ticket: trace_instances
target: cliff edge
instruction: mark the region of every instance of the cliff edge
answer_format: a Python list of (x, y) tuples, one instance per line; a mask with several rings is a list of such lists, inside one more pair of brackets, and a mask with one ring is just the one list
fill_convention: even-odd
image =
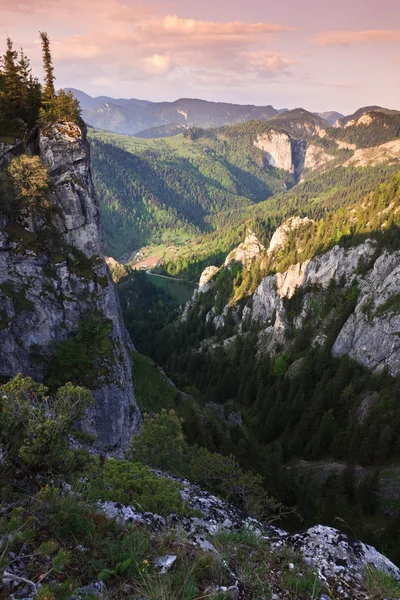
[[(12, 190), (3, 186), (0, 213), (0, 378), (12, 377), (21, 372), (40, 381), (50, 379), (61, 382), (74, 377), (74, 365), (80, 361), (82, 374), (77, 382), (91, 388), (95, 401), (94, 408), (85, 423), (85, 429), (96, 436), (96, 445), (107, 450), (128, 447), (132, 433), (139, 429), (140, 415), (135, 399), (128, 351), (133, 348), (123, 324), (118, 298), (103, 254), (99, 209), (92, 182), (89, 145), (84, 131), (74, 123), (58, 123), (38, 132), (31, 141), (30, 152), (38, 155), (49, 172), (50, 184), (45, 203), (40, 208), (18, 201)], [(3, 163), (9, 162), (17, 150), (10, 146), (1, 158)], [(60, 368), (57, 358), (62, 353), (69, 368)], [(82, 357), (76, 354), (77, 340), (81, 342)]]

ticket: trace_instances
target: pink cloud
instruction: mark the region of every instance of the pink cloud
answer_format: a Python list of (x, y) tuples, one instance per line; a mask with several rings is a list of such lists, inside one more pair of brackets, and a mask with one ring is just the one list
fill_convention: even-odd
[[(93, 9), (94, 6), (99, 6), (99, 3), (94, 0), (86, 0), (83, 2), (79, 0), (68, 0), (65, 2), (59, 2), (59, 0), (1, 0), (0, 8), (5, 11), (9, 11), (15, 13), (44, 13), (47, 15), (61, 16), (64, 12), (69, 12), (79, 10), (79, 12), (84, 11), (86, 7)], [(102, 0), (100, 6), (107, 4), (110, 0)]]
[(363, 30), (361, 31), (340, 31), (322, 32), (317, 35), (314, 41), (315, 41), (322, 46), (348, 46), (357, 43), (374, 43), (383, 42), (400, 41), (400, 30)]
[(265, 34), (291, 31), (293, 29), (277, 24), (261, 23), (247, 23), (240, 21), (235, 21), (222, 23), (218, 23), (210, 21), (202, 21), (193, 19), (181, 18), (175, 15), (168, 15), (163, 20), (162, 26), (165, 31), (177, 35), (186, 35), (211, 36), (262, 35)]
[(239, 55), (244, 59), (244, 67), (256, 72), (263, 76), (270, 76), (278, 72), (287, 71), (289, 67), (297, 63), (283, 56), (282, 54), (265, 50), (261, 50), (256, 52), (243, 52)]
[(114, 72), (118, 68), (126, 77), (139, 80), (146, 76), (165, 76), (175, 70), (188, 69), (193, 70), (206, 69), (210, 71), (221, 70), (256, 73), (264, 77), (287, 71), (294, 62), (283, 55), (265, 48), (265, 37), (280, 32), (290, 31), (290, 28), (281, 25), (265, 23), (249, 23), (237, 21), (219, 23), (192, 19), (184, 19), (174, 15), (149, 19), (134, 23), (131, 19), (126, 23), (114, 21), (114, 26), (106, 19), (103, 12), (92, 30), (78, 35), (74, 34), (52, 42), (53, 55), (61, 63), (66, 65), (80, 58), (79, 68), (99, 71), (99, 78), (107, 71)]
[[(34, 16), (38, 26), (49, 32), (58, 85), (71, 85), (71, 81), (87, 81), (87, 73), (91, 74), (89, 81), (98, 88), (123, 88), (133, 82), (141, 82), (162, 79), (164, 83), (175, 80), (197, 81), (201, 86), (233, 83), (240, 86), (240, 78), (275, 78), (289, 73), (294, 61), (283, 53), (274, 51), (272, 44), (277, 35), (289, 35), (293, 28), (282, 24), (257, 21), (233, 20), (218, 21), (189, 18), (163, 12), (162, 2), (143, 0), (72, 0), (0, 0), (0, 13), (12, 16), (19, 13), (18, 18), (24, 20), (20, 12), (31, 11), (29, 17), (34, 36), (39, 37), (31, 20)], [(31, 50), (30, 43), (23, 42), (23, 46), (28, 50), (34, 65), (41, 67), (41, 55), (39, 42)]]

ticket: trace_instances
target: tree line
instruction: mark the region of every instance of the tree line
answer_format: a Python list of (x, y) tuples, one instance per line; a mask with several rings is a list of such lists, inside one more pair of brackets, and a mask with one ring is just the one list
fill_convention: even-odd
[(58, 121), (71, 121), (78, 122), (80, 118), (80, 110), (79, 103), (72, 93), (60, 89), (57, 93), (55, 87), (55, 78), (50, 46), (50, 41), (46, 32), (40, 32), (42, 48), (44, 76), (44, 84), (40, 83), (37, 77), (33, 77), (30, 60), (22, 48), (18, 51), (14, 49), (13, 41), (8, 36), (5, 53), (0, 57), (0, 136), (11, 139), (6, 141), (12, 141), (16, 137), (24, 139), (30, 130), (38, 124), (43, 126)]

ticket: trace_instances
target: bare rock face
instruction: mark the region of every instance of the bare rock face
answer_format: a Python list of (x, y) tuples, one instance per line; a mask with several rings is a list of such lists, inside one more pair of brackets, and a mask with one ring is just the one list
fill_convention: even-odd
[(208, 289), (211, 289), (211, 281), (214, 275), (219, 271), (218, 267), (212, 266), (208, 266), (202, 273), (200, 277), (199, 283), (199, 287), (197, 291), (200, 292), (204, 293), (208, 291)]
[(297, 216), (289, 219), (279, 227), (277, 228), (272, 237), (270, 243), (268, 250), (270, 253), (278, 249), (283, 247), (286, 243), (290, 232), (301, 227), (313, 223), (313, 221), (307, 217), (303, 218)]
[(250, 267), (251, 264), (254, 258), (256, 258), (265, 248), (257, 238), (254, 233), (249, 233), (246, 237), (243, 243), (242, 243), (228, 255), (223, 266), (227, 266), (234, 261), (238, 262), (242, 264), (246, 267)]
[(400, 139), (396, 139), (370, 148), (361, 148), (356, 150), (351, 158), (344, 163), (343, 167), (353, 166), (357, 167), (372, 166), (382, 164), (395, 164), (400, 162)]
[(282, 169), (294, 174), (296, 179), (298, 179), (304, 167), (306, 151), (306, 142), (302, 140), (293, 139), (287, 132), (272, 130), (259, 136), (253, 142), (256, 147), (264, 151), (269, 165), (278, 168)]
[(318, 573), (322, 581), (329, 583), (336, 581), (340, 583), (341, 597), (348, 598), (360, 598), (364, 596), (357, 588), (363, 580), (366, 569), (372, 567), (398, 580), (400, 579), (400, 569), (373, 547), (365, 544), (331, 527), (318, 525), (303, 532), (290, 536), (289, 540), (293, 549), (301, 553), (307, 563), (317, 568)]
[(328, 154), (321, 146), (310, 144), (307, 147), (304, 165), (304, 168), (314, 170), (321, 168), (327, 165), (334, 160), (335, 160), (335, 156)]
[(400, 371), (400, 251), (393, 254), (385, 253), (376, 260), (373, 268), (362, 281), (360, 294), (355, 311), (349, 318), (340, 332), (332, 349), (334, 356), (341, 356), (347, 354), (373, 371), (380, 371), (387, 367), (392, 375), (397, 375)]
[[(287, 320), (283, 301), (284, 297), (291, 297), (297, 288), (311, 284), (327, 287), (332, 279), (338, 282), (343, 280), (348, 288), (356, 280), (360, 290), (355, 310), (342, 328), (334, 344), (332, 351), (335, 356), (348, 355), (373, 371), (380, 371), (387, 367), (392, 375), (400, 374), (400, 251), (390, 254), (386, 252), (374, 261), (376, 246), (374, 242), (368, 240), (361, 245), (348, 249), (336, 247), (322, 255), (290, 267), (286, 272), (269, 276), (263, 279), (253, 295), (252, 312), (252, 320), (266, 323), (266, 328), (262, 333), (263, 338), (268, 337), (266, 348), (270, 352), (283, 342), (282, 332), (287, 328)], [(370, 268), (363, 274), (359, 273), (360, 267), (372, 261)], [(304, 316), (300, 315), (296, 326), (300, 327)]]
[(270, 131), (260, 136), (254, 141), (254, 145), (265, 152), (269, 165), (291, 172), (293, 172), (291, 137), (285, 132), (279, 132), (271, 129)]
[(37, 141), (41, 160), (48, 167), (51, 179), (49, 204), (45, 211), (32, 211), (24, 207), (16, 213), (11, 210), (0, 211), (0, 376), (11, 377), (20, 372), (42, 381), (58, 345), (76, 333), (83, 318), (90, 316), (99, 320), (106, 328), (111, 350), (94, 368), (93, 385), (88, 385), (93, 391), (95, 405), (85, 424), (87, 430), (95, 434), (97, 446), (105, 449), (124, 448), (128, 446), (133, 432), (139, 430), (140, 414), (136, 404), (131, 376), (131, 366), (127, 349), (134, 349), (123, 325), (119, 303), (103, 254), (98, 206), (91, 177), (89, 145), (84, 134), (77, 125), (69, 123), (55, 125), (40, 134)]

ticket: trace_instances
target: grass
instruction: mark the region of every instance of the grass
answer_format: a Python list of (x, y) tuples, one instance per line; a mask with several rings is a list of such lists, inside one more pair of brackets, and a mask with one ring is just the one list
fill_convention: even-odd
[[(133, 253), (131, 254), (130, 263), (129, 263), (132, 268), (143, 268), (143, 264), (161, 264), (165, 261), (176, 259), (182, 255), (187, 254), (188, 250), (189, 244), (193, 242), (193, 237), (186, 232), (185, 232), (167, 230), (162, 233), (161, 237), (162, 243), (148, 245), (136, 250), (134, 254), (141, 253), (142, 258), (138, 259), (132, 259)], [(156, 267), (152, 267), (152, 269), (157, 269), (157, 265)]]
[[(276, 595), (287, 600), (315, 600), (326, 591), (314, 572), (297, 553), (287, 547), (277, 550), (271, 549), (268, 540), (248, 530), (224, 531), (205, 536), (217, 552), (204, 551), (192, 541), (183, 528), (170, 526), (159, 531), (152, 531), (137, 524), (123, 526), (116, 521), (98, 513), (96, 506), (85, 499), (78, 486), (71, 495), (46, 484), (37, 494), (18, 498), (23, 505), (5, 514), (0, 520), (0, 534), (7, 534), (7, 551), (14, 551), (25, 564), (24, 575), (36, 586), (41, 584), (38, 600), (67, 600), (73, 591), (100, 579), (106, 583), (105, 599), (160, 600), (228, 600), (228, 596), (217, 590), (219, 586), (229, 587), (238, 580), (243, 598), (250, 599), (272, 598)], [(367, 568), (365, 575), (365, 586), (360, 597), (378, 600), (385, 598), (400, 599), (400, 583), (375, 568)], [(163, 576), (154, 565), (155, 558), (171, 554), (177, 558), (173, 567)], [(7, 559), (0, 562), (0, 571), (7, 567)], [(4, 545), (0, 550), (0, 558), (4, 559), (6, 555)]]
[(314, 600), (324, 591), (323, 587), (315, 574), (304, 562), (299, 555), (287, 548), (277, 551), (271, 552), (268, 541), (248, 530), (236, 532), (220, 532), (211, 540), (219, 552), (223, 554), (229, 567), (238, 577), (246, 593), (246, 598), (270, 598), (275, 592), (285, 592), (285, 598), (296, 600), (303, 598)]
[(367, 591), (370, 593), (370, 600), (380, 600), (383, 598), (400, 599), (400, 583), (387, 574), (372, 567), (368, 567), (365, 574)]
[(400, 292), (399, 294), (395, 294), (389, 297), (386, 302), (381, 305), (377, 308), (375, 312), (375, 316), (378, 316), (388, 312), (399, 314), (400, 312)]

